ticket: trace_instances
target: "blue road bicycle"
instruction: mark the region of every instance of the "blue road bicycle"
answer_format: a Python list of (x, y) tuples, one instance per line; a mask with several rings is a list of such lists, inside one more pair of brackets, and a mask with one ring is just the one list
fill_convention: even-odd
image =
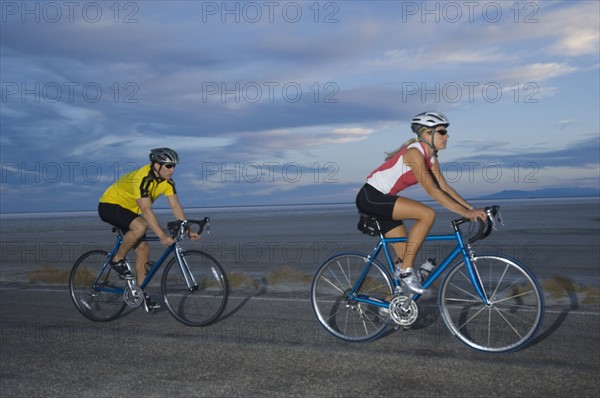
[[(196, 229), (200, 234), (211, 219), (207, 217), (200, 221), (190, 220), (168, 222), (167, 226), (175, 242), (166, 249), (156, 263), (150, 267), (142, 284), (138, 286), (134, 278), (123, 278), (110, 267), (109, 263), (122, 243), (123, 237), (119, 230), (114, 246), (110, 252), (103, 250), (93, 250), (84, 254), (77, 260), (72, 268), (69, 281), (71, 298), (79, 312), (91, 320), (99, 322), (111, 321), (119, 317), (127, 306), (137, 308), (144, 302), (143, 290), (150, 282), (162, 265), (168, 260), (161, 279), (161, 292), (167, 309), (175, 319), (189, 326), (205, 326), (216, 320), (222, 314), (228, 300), (229, 288), (226, 274), (217, 260), (210, 255), (198, 250), (184, 250), (179, 243), (187, 234), (188, 229)], [(158, 237), (143, 237), (143, 241), (158, 241)], [(126, 259), (127, 266), (133, 274), (135, 270)]]
[[(464, 237), (459, 227), (470, 220), (460, 219), (450, 222), (454, 233), (446, 235), (428, 235), (426, 241), (454, 241), (456, 245), (446, 258), (436, 267), (422, 283), (424, 288), (428, 288), (439, 278), (445, 275), (439, 287), (438, 302), (439, 311), (450, 332), (469, 347), (482, 352), (497, 353), (514, 351), (523, 347), (531, 340), (542, 323), (544, 311), (544, 297), (539, 284), (533, 273), (517, 260), (502, 255), (476, 254), (470, 244), (488, 236), (501, 220), (498, 206), (486, 208), (487, 220), (479, 222), (479, 227), (472, 237)], [(355, 342), (371, 340), (381, 336), (389, 326), (408, 328), (415, 322), (419, 314), (418, 300), (422, 296), (410, 293), (394, 275), (394, 267), (388, 244), (396, 242), (406, 242), (406, 238), (385, 238), (378, 227), (377, 218), (371, 217), (369, 221), (374, 225), (373, 235), (379, 235), (379, 241), (371, 254), (352, 252), (337, 253), (324, 261), (317, 270), (311, 286), (311, 302), (318, 321), (328, 332), (345, 341)], [(382, 250), (389, 266), (382, 265), (376, 258)]]

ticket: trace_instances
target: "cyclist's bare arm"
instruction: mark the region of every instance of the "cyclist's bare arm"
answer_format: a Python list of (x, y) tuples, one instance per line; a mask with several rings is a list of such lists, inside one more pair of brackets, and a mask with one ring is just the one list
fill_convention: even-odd
[(480, 217), (485, 220), (485, 213), (477, 210), (471, 210), (459, 202), (448, 193), (442, 189), (436, 180), (437, 177), (427, 169), (423, 155), (415, 148), (410, 148), (404, 155), (406, 165), (410, 167), (414, 174), (417, 181), (423, 187), (430, 197), (449, 210), (464, 217), (474, 220)]
[[(167, 196), (167, 200), (171, 208), (174, 215), (177, 220), (186, 220), (187, 218), (184, 210), (180, 203), (176, 194)], [(198, 233), (190, 231), (188, 235), (192, 240), (196, 240), (200, 238), (200, 236)]]
[[(476, 218), (480, 218), (482, 221), (486, 219), (485, 211), (481, 209), (476, 209), (461, 196), (447, 183), (443, 174), (440, 169), (439, 162), (436, 162), (432, 167), (432, 172), (437, 181), (440, 188), (453, 198), (457, 202), (472, 212), (472, 216), (466, 216), (474, 221)], [(475, 219), (472, 217), (476, 215)]]
[(174, 241), (160, 226), (156, 217), (152, 209), (152, 201), (148, 198), (141, 198), (137, 200), (138, 206), (141, 208), (142, 215), (148, 224), (149, 228), (156, 234), (160, 241), (163, 245), (167, 246), (171, 245)]

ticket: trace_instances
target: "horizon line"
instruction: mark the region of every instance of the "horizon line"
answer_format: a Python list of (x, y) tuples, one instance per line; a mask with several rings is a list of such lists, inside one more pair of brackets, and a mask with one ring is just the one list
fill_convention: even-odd
[[(186, 211), (194, 211), (204, 209), (220, 209), (243, 208), (279, 207), (300, 207), (345, 205), (353, 205), (355, 202), (320, 202), (318, 203), (289, 203), (267, 204), (250, 204), (230, 205), (208, 206), (187, 207)], [(568, 196), (564, 195), (558, 196), (539, 196), (517, 197), (490, 197), (497, 194), (493, 194), (487, 197), (481, 197), (466, 199), (469, 200), (524, 200), (547, 199), (580, 198), (600, 198), (600, 194), (596, 195), (578, 195)], [(56, 210), (34, 211), (12, 212), (0, 212), (0, 216), (23, 215), (49, 214), (54, 213), (84, 213), (97, 211), (97, 209), (81, 209), (77, 210)], [(162, 207), (153, 209), (157, 211), (169, 211), (170, 207)], [(419, 201), (428, 203), (435, 202), (432, 198)]]

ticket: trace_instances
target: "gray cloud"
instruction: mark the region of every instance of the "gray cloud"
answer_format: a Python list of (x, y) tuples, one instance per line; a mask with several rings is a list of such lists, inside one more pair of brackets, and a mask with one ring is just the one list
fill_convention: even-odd
[(470, 162), (474, 164), (482, 165), (482, 159), (489, 159), (499, 166), (506, 168), (514, 167), (515, 164), (523, 165), (527, 163), (531, 163), (539, 168), (558, 167), (583, 167), (596, 166), (600, 165), (600, 137), (596, 136), (590, 136), (583, 140), (575, 140), (564, 148), (555, 150), (537, 151), (533, 148), (529, 150), (514, 151), (513, 153), (500, 155), (496, 153), (488, 156), (485, 151), (496, 145), (485, 143), (478, 149), (480, 155), (461, 159), (462, 162)]
[[(300, 3), (304, 16), (295, 23), (281, 16), (282, 2), (271, 22), (265, 8), (260, 21), (248, 22), (252, 15), (240, 15), (239, 22), (207, 11), (207, 5), (221, 6), (224, 2), (159, 2), (126, 2), (135, 8), (122, 9), (116, 23), (109, 3), (100, 2), (104, 17), (93, 24), (81, 17), (80, 8), (71, 22), (63, 8), (63, 18), (56, 22), (25, 20), (20, 15), (4, 14), (0, 30), (0, 65), (2, 69), (1, 138), (3, 208), (18, 209), (16, 203), (34, 210), (41, 196), (60, 204), (59, 194), (68, 191), (92, 207), (98, 195), (130, 162), (145, 163), (147, 148), (165, 143), (178, 148), (186, 160), (177, 174), (189, 178), (196, 193), (209, 188), (209, 184), (198, 184), (198, 163), (211, 162), (230, 164), (254, 162), (298, 163), (306, 168), (315, 152), (332, 147), (327, 161), (342, 162), (339, 154), (365, 136), (348, 134), (350, 128), (361, 134), (393, 121), (407, 121), (414, 113), (430, 108), (446, 110), (477, 106), (478, 102), (423, 99), (420, 95), (406, 96), (406, 83), (424, 84), (473, 81), (510, 83), (514, 80), (553, 80), (597, 69), (598, 59), (593, 57), (593, 35), (572, 43), (574, 33), (568, 29), (578, 20), (581, 31), (589, 33), (592, 4), (582, 11), (580, 5), (539, 3), (539, 24), (514, 23), (506, 2), (504, 19), (493, 24), (478, 15), (475, 21), (468, 21), (466, 12), (456, 24), (442, 20), (423, 23), (421, 13), (408, 14), (407, 4), (420, 6), (421, 2), (320, 2), (318, 16), (312, 3)], [(509, 142), (490, 155), (506, 166), (524, 158), (543, 167), (559, 166), (576, 167), (597, 160), (598, 140), (589, 140), (565, 149), (524, 153)], [(231, 200), (244, 204), (244, 197), (288, 199), (313, 190), (315, 197), (330, 198), (341, 184), (319, 186), (298, 183), (279, 186), (254, 183), (234, 187), (239, 195)], [(569, 104), (564, 104), (564, 120), (582, 119)], [(365, 171), (373, 167), (371, 159), (352, 159), (365, 164)], [(137, 22), (122, 23), (128, 15)], [(534, 113), (550, 112), (539, 106)], [(562, 47), (564, 58), (554, 56)], [(223, 193), (222, 185), (216, 185), (215, 192)], [(359, 145), (371, 145), (367, 139)]]

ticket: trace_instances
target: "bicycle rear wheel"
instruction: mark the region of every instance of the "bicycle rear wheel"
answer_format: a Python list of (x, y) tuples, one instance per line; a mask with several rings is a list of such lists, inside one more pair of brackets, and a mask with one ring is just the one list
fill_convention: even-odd
[(110, 321), (120, 316), (126, 305), (123, 298), (123, 292), (126, 286), (126, 282), (119, 278), (118, 274), (107, 265), (108, 252), (101, 250), (93, 250), (82, 255), (75, 263), (70, 274), (69, 283), (71, 298), (79, 312), (89, 319), (98, 322)]
[(218, 318), (224, 310), (228, 301), (229, 287), (225, 272), (219, 263), (212, 256), (200, 251), (190, 250), (182, 253), (185, 264), (179, 264), (176, 257), (172, 258), (166, 267), (162, 278), (161, 287), (164, 300), (168, 311), (179, 321), (189, 326), (206, 326)]
[[(360, 253), (340, 253), (326, 260), (319, 268), (314, 277), (311, 288), (311, 300), (314, 312), (321, 325), (329, 332), (340, 339), (353, 342), (365, 341), (376, 338), (385, 331), (388, 324), (388, 312), (386, 307), (380, 307), (376, 305), (358, 302), (351, 297), (350, 293), (360, 277), (366, 269), (369, 259), (367, 255)], [(382, 266), (374, 260), (371, 264), (361, 285), (357, 290), (355, 294), (367, 297), (374, 301), (384, 302), (391, 300), (393, 289), (389, 277)]]
[(464, 262), (453, 267), (440, 286), (439, 304), (442, 316), (449, 330), (460, 340), (473, 349), (484, 352), (497, 353), (515, 351), (527, 344), (532, 338), (542, 323), (544, 310), (544, 300), (542, 291), (534, 275), (523, 265), (514, 260), (500, 256), (484, 255), (475, 258), (473, 263), (490, 304), (483, 304), (470, 280)]

